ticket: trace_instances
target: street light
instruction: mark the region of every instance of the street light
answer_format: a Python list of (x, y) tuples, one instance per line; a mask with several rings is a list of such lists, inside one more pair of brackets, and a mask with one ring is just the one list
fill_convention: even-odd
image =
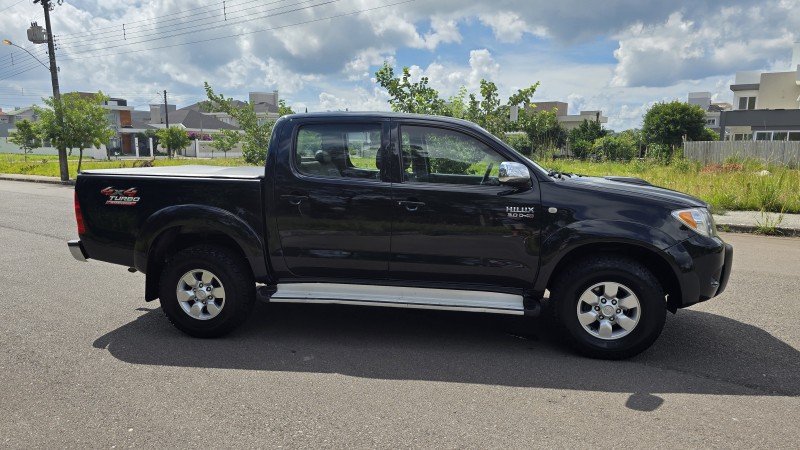
[(26, 52), (44, 67), (49, 71), (50, 71), (50, 67), (46, 65), (29, 51), (26, 49), (22, 47), (15, 44), (9, 40), (3, 39), (2, 42), (3, 44), (16, 47)]

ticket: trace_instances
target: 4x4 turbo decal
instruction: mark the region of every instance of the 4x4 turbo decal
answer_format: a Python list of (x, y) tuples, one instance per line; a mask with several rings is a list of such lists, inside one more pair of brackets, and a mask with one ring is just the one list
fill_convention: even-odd
[(134, 187), (126, 189), (117, 189), (112, 186), (110, 186), (101, 190), (100, 193), (109, 197), (105, 204), (108, 205), (134, 206), (141, 199), (137, 194), (138, 190)]

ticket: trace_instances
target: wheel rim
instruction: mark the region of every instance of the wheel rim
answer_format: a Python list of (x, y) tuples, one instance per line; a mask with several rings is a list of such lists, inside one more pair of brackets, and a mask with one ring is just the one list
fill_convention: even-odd
[(192, 318), (199, 320), (209, 320), (219, 315), (225, 304), (225, 289), (217, 276), (208, 270), (200, 269), (195, 269), (187, 272), (179, 279), (176, 290), (177, 300), (183, 311)]
[(631, 289), (619, 283), (611, 282), (602, 282), (591, 286), (582, 293), (577, 304), (577, 318), (584, 330), (594, 337), (606, 340), (614, 340), (619, 339), (630, 334), (639, 322), (641, 317), (641, 307), (638, 298)]

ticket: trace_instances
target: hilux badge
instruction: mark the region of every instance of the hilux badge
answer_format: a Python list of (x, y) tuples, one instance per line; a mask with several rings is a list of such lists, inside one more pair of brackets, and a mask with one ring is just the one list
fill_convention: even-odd
[(515, 207), (507, 206), (506, 209), (507, 216), (513, 218), (534, 218), (534, 213), (535, 207)]

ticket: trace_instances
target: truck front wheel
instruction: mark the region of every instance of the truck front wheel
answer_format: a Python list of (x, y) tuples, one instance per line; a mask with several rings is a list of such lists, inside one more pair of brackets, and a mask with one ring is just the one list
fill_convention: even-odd
[(255, 295), (255, 284), (249, 268), (243, 259), (225, 247), (206, 245), (200, 245), (187, 248), (175, 254), (166, 264), (161, 275), (160, 284), (160, 301), (162, 309), (169, 320), (176, 328), (192, 336), (206, 338), (218, 337), (228, 333), (246, 320), (253, 307)]
[(607, 256), (587, 259), (572, 265), (558, 279), (551, 290), (553, 306), (567, 338), (580, 353), (591, 357), (605, 359), (621, 359), (631, 357), (647, 349), (657, 338), (663, 329), (666, 313), (666, 303), (663, 289), (651, 271), (638, 262), (623, 257)]

